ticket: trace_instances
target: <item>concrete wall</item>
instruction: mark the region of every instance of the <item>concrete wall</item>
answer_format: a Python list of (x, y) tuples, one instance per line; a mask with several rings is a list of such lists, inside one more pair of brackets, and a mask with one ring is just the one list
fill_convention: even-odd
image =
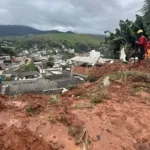
[(89, 67), (75, 66), (73, 64), (71, 71), (73, 75), (79, 75), (85, 77), (86, 77), (90, 75), (95, 76), (97, 71), (98, 71), (99, 67), (95, 67), (91, 68), (92, 67), (87, 68)]

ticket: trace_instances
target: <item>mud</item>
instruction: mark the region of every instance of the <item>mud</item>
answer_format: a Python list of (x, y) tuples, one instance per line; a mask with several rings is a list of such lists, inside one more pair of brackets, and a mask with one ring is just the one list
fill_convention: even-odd
[[(101, 80), (91, 83), (87, 82), (68, 92), (63, 95), (57, 95), (57, 103), (51, 103), (50, 101), (51, 95), (35, 95), (29, 94), (21, 95), (15, 98), (4, 96), (0, 96), (0, 150), (31, 150), (35, 149), (40, 150), (83, 150), (83, 145), (86, 143), (89, 150), (143, 150), (150, 150), (150, 100), (149, 85), (147, 82), (149, 78), (139, 77), (127, 79), (125, 81), (111, 80), (110, 86), (106, 88), (101, 85)], [(145, 64), (141, 67), (131, 64), (123, 64), (118, 63), (109, 65), (108, 64), (101, 67), (97, 70), (96, 75), (99, 79), (105, 75), (109, 75), (119, 70), (126, 70), (143, 72), (148, 74), (150, 72), (149, 65)], [(84, 144), (84, 131), (88, 131), (87, 140)], [(98, 102), (91, 105), (91, 101), (93, 98), (100, 99)], [(90, 109), (86, 107), (90, 105)]]
[(40, 138), (33, 133), (28, 129), (24, 128), (23, 129), (17, 128), (13, 126), (10, 127), (5, 129), (5, 128), (0, 130), (0, 149), (3, 150), (28, 150), (26, 149), (35, 150), (51, 150), (51, 149), (50, 145), (41, 138)]

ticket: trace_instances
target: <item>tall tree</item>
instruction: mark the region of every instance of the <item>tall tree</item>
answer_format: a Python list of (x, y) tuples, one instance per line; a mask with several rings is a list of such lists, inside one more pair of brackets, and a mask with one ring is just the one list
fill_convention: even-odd
[(141, 11), (143, 15), (143, 21), (146, 32), (149, 37), (150, 37), (150, 0), (145, 0), (144, 3), (143, 7), (142, 7)]

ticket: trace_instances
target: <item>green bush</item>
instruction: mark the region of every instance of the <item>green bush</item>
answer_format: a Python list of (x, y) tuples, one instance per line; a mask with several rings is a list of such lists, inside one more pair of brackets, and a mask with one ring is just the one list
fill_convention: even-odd
[(77, 88), (77, 85), (73, 85), (69, 84), (68, 87), (69, 91), (70, 90)]
[(49, 60), (46, 64), (47, 66), (52, 68), (54, 65), (54, 63), (50, 61)]
[(49, 101), (51, 104), (55, 104), (59, 101), (58, 100), (56, 95), (52, 95)]
[(94, 82), (98, 79), (97, 78), (91, 75), (90, 75), (84, 80), (90, 82)]
[(23, 65), (20, 69), (20, 70), (28, 72), (29, 71), (37, 71), (37, 69), (34, 63), (32, 62), (29, 63), (31, 64)]

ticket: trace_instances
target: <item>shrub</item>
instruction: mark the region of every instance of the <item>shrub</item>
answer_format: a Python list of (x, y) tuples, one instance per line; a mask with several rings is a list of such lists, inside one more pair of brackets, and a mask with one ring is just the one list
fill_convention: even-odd
[(69, 91), (70, 90), (77, 88), (77, 85), (75, 85), (69, 84), (68, 87)]
[(49, 101), (51, 104), (55, 104), (59, 101), (58, 100), (56, 95), (52, 95)]
[(91, 75), (90, 75), (84, 80), (90, 82), (94, 82), (98, 79), (97, 78)]
[(57, 124), (55, 123), (57, 122), (55, 117), (53, 113), (51, 112), (49, 117), (49, 121), (53, 124)]
[(95, 97), (94, 95), (91, 99), (91, 103), (95, 103), (93, 104), (97, 103), (96, 104), (98, 103), (102, 103), (103, 102), (102, 98), (97, 95)]
[(104, 99), (110, 99), (111, 98), (109, 94), (104, 92), (99, 93), (94, 95), (92, 95), (91, 99), (91, 103), (97, 104), (98, 103), (102, 103)]

